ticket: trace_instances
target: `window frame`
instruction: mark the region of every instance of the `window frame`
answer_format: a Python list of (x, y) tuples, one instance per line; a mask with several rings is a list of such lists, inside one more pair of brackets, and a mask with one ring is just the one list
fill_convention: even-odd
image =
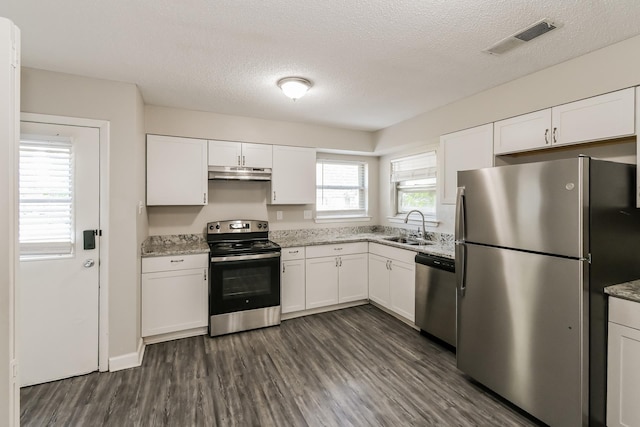
[[(420, 179), (433, 179), (433, 183), (422, 186), (428, 191), (433, 192), (434, 198), (434, 203), (432, 209), (417, 209), (424, 214), (425, 219), (438, 224), (437, 218), (438, 208), (438, 148), (432, 147), (423, 152), (407, 155), (390, 160), (390, 178), (391, 196), (392, 218), (400, 218), (404, 219), (411, 208), (405, 211), (400, 209), (400, 202), (399, 198), (401, 194), (401, 187), (403, 182), (414, 181)], [(418, 158), (426, 155), (425, 162), (429, 162), (428, 156), (434, 156), (434, 166), (425, 165), (423, 168), (409, 169), (406, 171), (416, 171), (417, 175), (414, 179), (394, 180), (393, 174), (394, 170), (393, 164), (397, 162), (407, 161), (413, 158)]]
[[(69, 180), (68, 195), (68, 200), (57, 200), (53, 198), (47, 198), (32, 200), (24, 200), (21, 196), (22, 188), (20, 177), (18, 182), (18, 206), (19, 216), (18, 223), (19, 255), (21, 260), (35, 260), (69, 258), (75, 256), (75, 185), (74, 181), (75, 165), (75, 156), (72, 138), (49, 136), (31, 135), (23, 134), (20, 139), (19, 158), (19, 178), (23, 169), (21, 151), (27, 146), (41, 147), (45, 150), (58, 148), (67, 150), (69, 158), (68, 165)], [(39, 241), (31, 239), (23, 240), (22, 229), (23, 205), (54, 204), (68, 204), (69, 236), (64, 241), (44, 240)]]
[[(342, 165), (356, 165), (363, 169), (358, 173), (362, 180), (358, 186), (349, 186), (321, 185), (317, 180), (316, 187), (315, 219), (320, 222), (324, 220), (327, 221), (343, 219), (351, 219), (356, 220), (369, 219), (369, 192), (368, 177), (369, 179), (368, 165), (367, 161), (357, 160), (318, 158), (316, 161), (316, 175), (318, 172), (317, 168), (321, 164)], [(343, 209), (323, 210), (319, 209), (318, 198), (318, 192), (324, 189), (342, 189), (357, 190), (362, 196), (363, 200), (361, 200), (362, 208), (354, 209)]]

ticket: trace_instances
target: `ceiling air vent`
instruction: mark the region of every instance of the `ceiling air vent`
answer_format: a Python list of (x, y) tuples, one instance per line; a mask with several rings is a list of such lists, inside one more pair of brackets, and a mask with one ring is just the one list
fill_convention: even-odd
[(536, 38), (560, 26), (548, 19), (544, 19), (529, 26), (510, 36), (505, 38), (483, 51), (484, 52), (494, 55), (500, 55)]

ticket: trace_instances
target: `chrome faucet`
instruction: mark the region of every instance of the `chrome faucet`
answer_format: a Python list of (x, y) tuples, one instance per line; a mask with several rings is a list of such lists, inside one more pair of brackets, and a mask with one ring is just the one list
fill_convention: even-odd
[(418, 237), (426, 238), (425, 218), (423, 213), (420, 211), (415, 209), (408, 212), (404, 220), (405, 225), (407, 222), (408, 224), (408, 220), (411, 213), (416, 212), (420, 214), (422, 218), (422, 235)]

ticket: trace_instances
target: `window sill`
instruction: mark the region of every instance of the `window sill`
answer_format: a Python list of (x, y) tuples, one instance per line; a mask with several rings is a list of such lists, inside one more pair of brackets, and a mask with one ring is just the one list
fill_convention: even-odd
[[(425, 225), (436, 227), (442, 222), (434, 217), (425, 217)], [(393, 216), (387, 217), (387, 220), (392, 223), (405, 223), (405, 215), (400, 215), (398, 216)], [(407, 224), (422, 226), (422, 220), (418, 219), (410, 218)]]
[(317, 217), (314, 219), (315, 223), (326, 223), (347, 222), (366, 222), (371, 221), (372, 217), (368, 216), (334, 216), (330, 217)]

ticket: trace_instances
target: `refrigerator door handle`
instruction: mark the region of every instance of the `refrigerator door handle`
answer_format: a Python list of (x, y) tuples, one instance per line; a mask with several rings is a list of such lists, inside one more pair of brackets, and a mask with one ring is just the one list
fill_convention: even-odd
[(464, 242), (466, 237), (465, 222), (465, 187), (458, 187), (457, 190), (456, 203), (455, 226), (455, 242)]
[(455, 264), (456, 278), (458, 293), (459, 297), (464, 297), (466, 290), (466, 254), (467, 248), (465, 243), (461, 242), (456, 242), (455, 247)]

